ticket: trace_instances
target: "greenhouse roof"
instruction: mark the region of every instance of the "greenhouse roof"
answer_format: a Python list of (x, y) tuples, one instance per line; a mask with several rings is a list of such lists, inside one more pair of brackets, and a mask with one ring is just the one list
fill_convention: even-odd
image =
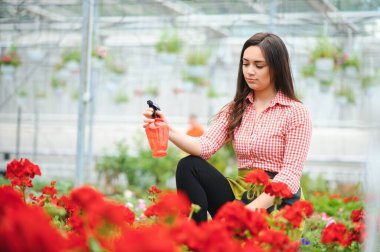
[[(269, 0), (265, 1), (251, 0), (140, 0), (94, 0), (95, 6), (94, 22), (95, 31), (104, 42), (111, 46), (151, 44), (157, 39), (164, 29), (175, 29), (182, 33), (195, 43), (198, 39), (204, 41), (223, 38), (246, 38), (255, 32), (264, 30), (276, 32), (283, 35), (300, 36), (316, 36), (322, 33), (332, 37), (358, 36), (371, 37), (380, 37), (380, 0)], [(1, 0), (0, 5), (0, 46), (5, 46), (11, 42), (23, 46), (35, 44), (56, 45), (70, 45), (70, 41), (80, 41), (82, 20), (82, 0)]]

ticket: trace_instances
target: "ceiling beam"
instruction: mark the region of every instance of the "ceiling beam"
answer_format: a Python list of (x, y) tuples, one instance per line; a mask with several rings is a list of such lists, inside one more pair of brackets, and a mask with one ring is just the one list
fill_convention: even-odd
[(331, 23), (344, 32), (348, 33), (349, 37), (352, 34), (358, 34), (359, 32), (359, 28), (355, 26), (352, 22), (348, 21), (348, 19), (344, 18), (340, 11), (328, 0), (308, 0), (308, 3), (316, 10), (322, 13), (328, 18)]
[[(178, 1), (158, 0), (154, 1), (160, 4), (164, 7), (172, 11), (178, 15), (181, 16), (185, 16), (187, 17), (192, 15), (203, 14), (198, 11), (189, 5), (184, 2)], [(204, 27), (206, 29), (217, 37), (228, 37), (229, 33), (221, 28), (221, 27), (212, 22), (208, 22), (208, 24), (205, 24)], [(175, 20), (178, 17), (174, 17)]]

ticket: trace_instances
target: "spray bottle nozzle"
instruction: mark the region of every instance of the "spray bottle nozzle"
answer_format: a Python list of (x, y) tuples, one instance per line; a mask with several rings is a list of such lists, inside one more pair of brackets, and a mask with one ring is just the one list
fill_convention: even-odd
[(153, 109), (153, 113), (152, 116), (153, 118), (157, 118), (158, 117), (156, 113), (157, 110), (160, 110), (159, 106), (152, 101), (150, 100), (148, 100), (147, 103), (149, 107)]

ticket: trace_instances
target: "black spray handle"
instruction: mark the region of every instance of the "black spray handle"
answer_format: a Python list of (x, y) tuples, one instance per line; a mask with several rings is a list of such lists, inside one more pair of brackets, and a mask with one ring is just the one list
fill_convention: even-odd
[(157, 118), (158, 117), (156, 113), (157, 110), (160, 110), (159, 106), (152, 101), (150, 100), (148, 100), (147, 103), (149, 107), (153, 109), (153, 113), (152, 116), (153, 118)]

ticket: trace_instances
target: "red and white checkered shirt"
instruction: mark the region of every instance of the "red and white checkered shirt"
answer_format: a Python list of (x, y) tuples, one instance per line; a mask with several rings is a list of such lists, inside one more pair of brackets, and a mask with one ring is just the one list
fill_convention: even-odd
[[(233, 145), (237, 158), (238, 168), (260, 168), (266, 171), (275, 172), (279, 173), (273, 179), (274, 182), (282, 182), (288, 185), (293, 193), (297, 192), (300, 186), (300, 180), (310, 144), (312, 128), (309, 112), (303, 104), (286, 97), (283, 93), (279, 91), (268, 107), (255, 119), (256, 112), (252, 93), (246, 97), (246, 101), (248, 105), (245, 110), (242, 120), (241, 125), (235, 129), (234, 136)], [(205, 134), (200, 138), (201, 150), (200, 158), (208, 159), (218, 150), (223, 146), (227, 138), (226, 126), (227, 118), (227, 112), (220, 115), (212, 124)]]

